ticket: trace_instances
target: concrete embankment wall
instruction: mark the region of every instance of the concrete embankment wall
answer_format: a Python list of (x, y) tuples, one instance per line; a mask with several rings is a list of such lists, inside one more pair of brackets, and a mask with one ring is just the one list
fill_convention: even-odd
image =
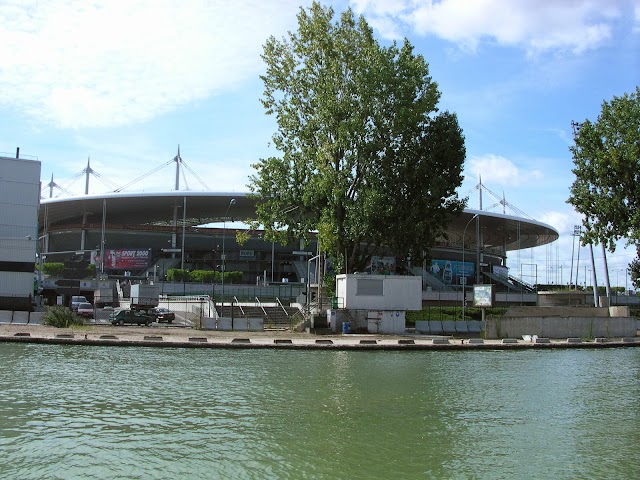
[(486, 338), (490, 339), (507, 338), (519, 338), (523, 335), (535, 335), (548, 338), (566, 338), (575, 337), (582, 338), (605, 337), (635, 337), (637, 330), (636, 317), (604, 317), (596, 316), (580, 317), (542, 316), (514, 317), (504, 316), (502, 317), (488, 317), (486, 324)]

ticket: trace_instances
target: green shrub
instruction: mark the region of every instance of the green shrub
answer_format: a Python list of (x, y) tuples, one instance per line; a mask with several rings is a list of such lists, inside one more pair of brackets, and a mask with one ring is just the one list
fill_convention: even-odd
[(220, 280), (220, 273), (212, 270), (195, 270), (190, 273), (190, 280), (194, 282), (203, 283), (215, 283)]
[(167, 280), (173, 282), (178, 282), (189, 281), (189, 270), (178, 269), (172, 268), (167, 271)]
[(47, 310), (43, 316), (43, 321), (45, 325), (61, 328), (66, 328), (75, 325), (84, 325), (84, 320), (68, 308), (60, 306), (55, 306), (47, 309)]
[(64, 263), (60, 262), (48, 262), (42, 264), (42, 272), (46, 275), (57, 277), (57, 276), (61, 276), (64, 271), (65, 267)]
[(242, 283), (243, 275), (243, 273), (239, 271), (234, 271), (230, 272), (226, 272), (225, 275), (225, 282), (231, 284), (238, 284)]

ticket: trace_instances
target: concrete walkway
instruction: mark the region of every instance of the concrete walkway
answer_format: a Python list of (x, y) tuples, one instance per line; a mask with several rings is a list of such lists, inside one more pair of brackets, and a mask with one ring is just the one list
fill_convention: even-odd
[(0, 342), (125, 346), (197, 348), (254, 348), (357, 350), (472, 350), (575, 348), (611, 348), (640, 346), (640, 337), (616, 338), (597, 338), (586, 340), (577, 338), (561, 339), (538, 338), (534, 340), (513, 339), (487, 340), (480, 338), (460, 338), (414, 334), (398, 336), (360, 334), (320, 335), (277, 331), (255, 332), (227, 332), (163, 326), (143, 327), (127, 327), (94, 325), (63, 329), (39, 325), (0, 325)]

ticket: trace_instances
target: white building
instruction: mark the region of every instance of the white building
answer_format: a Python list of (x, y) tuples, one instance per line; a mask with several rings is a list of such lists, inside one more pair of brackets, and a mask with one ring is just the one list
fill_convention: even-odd
[(16, 158), (0, 157), (0, 310), (29, 310), (34, 291), (36, 252), (38, 232), (38, 216), (40, 193), (40, 179), (41, 165), (39, 161)]

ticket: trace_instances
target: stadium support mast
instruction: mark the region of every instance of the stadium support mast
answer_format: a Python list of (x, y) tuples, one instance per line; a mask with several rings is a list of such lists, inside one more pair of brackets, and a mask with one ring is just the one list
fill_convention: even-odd
[(182, 160), (180, 154), (180, 147), (178, 144), (178, 151), (176, 156), (174, 159), (176, 163), (175, 185), (175, 190), (179, 192), (179, 186), (180, 168), (180, 164)]

